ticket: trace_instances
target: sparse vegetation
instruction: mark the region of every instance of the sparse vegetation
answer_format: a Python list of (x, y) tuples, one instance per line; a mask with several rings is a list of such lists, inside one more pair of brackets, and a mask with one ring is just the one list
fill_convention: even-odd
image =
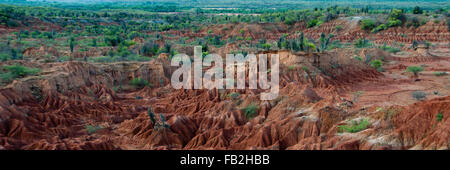
[(433, 72), (434, 75), (438, 77), (441, 76), (445, 76), (449, 74), (446, 72)]
[(339, 130), (339, 132), (345, 132), (354, 133), (359, 132), (367, 128), (370, 124), (370, 123), (367, 119), (363, 119), (359, 121), (352, 120), (351, 123), (350, 123), (346, 125), (342, 125), (338, 126)]
[(443, 118), (443, 115), (441, 111), (440, 113), (438, 113), (436, 117), (438, 122), (441, 122)]
[(395, 53), (394, 54), (401, 51), (400, 49), (389, 46), (388, 47), (385, 43), (383, 46), (379, 47), (380, 48), (385, 51), (387, 51), (391, 53)]
[(91, 125), (86, 125), (85, 128), (88, 133), (88, 134), (92, 134), (98, 132), (96, 131), (100, 130), (104, 128), (100, 125), (93, 126)]
[(354, 98), (353, 96), (352, 102), (355, 103), (357, 102), (359, 97), (365, 92), (362, 91), (358, 91), (354, 93)]
[[(260, 149), (305, 149), (295, 142), (298, 136), (320, 131), (320, 137), (315, 136), (308, 144), (325, 149), (353, 149), (355, 143), (365, 142), (374, 148), (409, 149), (444, 149), (449, 147), (441, 142), (445, 137), (429, 133), (422, 133), (422, 129), (405, 124), (433, 124), (432, 131), (441, 132), (448, 115), (444, 107), (449, 90), (447, 71), (448, 65), (444, 58), (450, 46), (444, 24), (450, 26), (450, 16), (446, 1), (395, 1), (379, 0), (372, 2), (310, 0), (306, 1), (279, 0), (273, 1), (255, 1), (155, 0), (151, 1), (87, 0), (0, 0), (0, 128), (1, 143), (0, 150), (18, 149), (165, 149), (169, 150), (190, 149), (214, 149), (253, 148)], [(271, 59), (275, 59), (273, 54), (279, 54), (279, 68), (271, 65), (273, 60), (268, 60), (268, 71), (258, 70), (257, 78), (262, 79), (265, 72), (271, 89), (263, 89), (264, 82), (257, 83), (257, 88), (233, 89), (175, 89), (172, 82), (176, 68), (171, 63), (177, 62), (186, 66), (195, 60), (193, 56), (199, 53), (204, 57), (209, 54), (220, 54), (225, 67), (216, 69), (220, 62), (213, 61), (215, 66), (195, 65), (191, 69), (210, 71), (224, 72), (242, 65), (226, 65), (226, 54), (266, 54)], [(226, 82), (226, 86), (241, 84), (234, 80), (241, 75), (239, 69), (236, 77), (214, 75), (214, 82)], [(421, 139), (404, 141), (390, 137), (405, 132)], [(269, 91), (280, 93), (274, 100), (264, 101), (260, 97)], [(253, 69), (245, 69), (245, 86), (252, 84)], [(414, 72), (415, 78), (427, 67), (424, 79), (407, 80)], [(191, 59), (181, 61), (177, 54), (186, 54)], [(414, 103), (428, 96), (436, 99)], [(194, 46), (202, 46), (201, 52), (194, 50)], [(22, 123), (26, 129), (26, 134), (21, 133)], [(244, 65), (260, 64), (261, 60)], [(371, 121), (374, 128), (354, 135), (371, 127)], [(329, 142), (338, 145), (320, 145)], [(330, 134), (331, 131), (346, 134)], [(19, 140), (23, 135), (28, 140)], [(196, 75), (188, 78), (200, 78)]]
[(289, 67), (288, 65), (288, 70), (291, 71), (295, 69), (295, 66), (294, 65), (290, 65)]
[(379, 71), (383, 71), (382, 67), (381, 67), (383, 63), (382, 62), (381, 60), (375, 59), (376, 60), (372, 60), (370, 63), (370, 65)]
[(40, 69), (36, 68), (31, 68), (21, 65), (15, 64), (17, 65), (8, 65), (1, 67), (0, 77), (2, 81), (7, 83), (12, 81), (15, 79), (25, 77), (31, 75), (35, 75), (39, 73), (40, 71)]
[(369, 41), (370, 40), (360, 38), (358, 39), (354, 42), (354, 46), (357, 48), (366, 48), (372, 45)]
[(158, 114), (154, 113), (153, 107), (150, 107), (147, 112), (147, 114), (151, 122), (156, 130), (160, 130), (170, 128), (170, 126), (166, 123), (165, 116), (163, 114), (159, 114), (159, 117), (157, 116)]
[(375, 28), (376, 24), (375, 26), (375, 21), (371, 19), (364, 19), (362, 20), (361, 21), (361, 29), (366, 30), (373, 30), (371, 29)]
[(227, 98), (230, 98), (234, 100), (238, 99), (240, 97), (240, 93), (234, 92), (229, 94), (228, 93)]
[(142, 78), (138, 77), (139, 78), (135, 78), (130, 81), (130, 85), (131, 85), (137, 88), (142, 88), (146, 86), (151, 86), (151, 84), (146, 80)]
[(412, 97), (416, 100), (418, 101), (422, 100), (426, 98), (426, 93), (421, 91), (415, 91), (411, 93)]
[(259, 109), (259, 108), (255, 103), (251, 103), (251, 104), (243, 108), (242, 109), (242, 110), (247, 118), (250, 119), (254, 117)]

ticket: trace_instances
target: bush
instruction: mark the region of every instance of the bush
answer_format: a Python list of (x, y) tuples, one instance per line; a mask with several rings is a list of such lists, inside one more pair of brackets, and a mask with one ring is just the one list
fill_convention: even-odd
[(288, 65), (288, 70), (291, 71), (295, 69), (295, 66), (294, 65), (290, 65), (289, 67)]
[(249, 119), (253, 118), (257, 112), (259, 108), (256, 104), (253, 103), (251, 104), (246, 107), (242, 108), (242, 109), (244, 112), (246, 117)]
[(10, 82), (14, 80), (16, 78), (14, 74), (13, 76), (13, 73), (9, 72), (5, 73), (0, 74), (0, 77), (3, 82)]
[(388, 23), (388, 27), (393, 27), (400, 26), (402, 23), (402, 21), (397, 19), (395, 20), (389, 20)]
[(234, 92), (229, 94), (228, 93), (227, 98), (230, 98), (234, 100), (234, 99), (238, 99), (240, 97), (240, 93), (238, 93)]
[(315, 26), (318, 25), (318, 20), (314, 19), (310, 20), (307, 22), (307, 28), (310, 28)]
[(135, 78), (130, 81), (130, 84), (133, 86), (140, 88), (142, 88), (146, 86), (151, 86), (151, 85), (148, 81), (143, 79), (139, 77), (140, 78)]
[(442, 121), (443, 115), (441, 111), (438, 115), (437, 113), (437, 117), (436, 115), (437, 118), (438, 123), (439, 122)]
[(423, 10), (418, 6), (416, 6), (414, 7), (412, 12), (414, 13), (412, 14), (422, 14), (423, 12)]
[(414, 73), (415, 76), (418, 76), (418, 73), (424, 70), (424, 68), (420, 66), (409, 66), (408, 68), (407, 66), (406, 72), (410, 72)]
[(446, 72), (434, 72), (433, 74), (436, 76), (444, 76), (449, 74)]
[(384, 24), (382, 24), (378, 26), (371, 31), (374, 33), (376, 33), (380, 31), (388, 29), (386, 28), (388, 27)]
[(88, 62), (92, 62), (103, 63), (113, 62), (118, 61), (118, 57), (105, 56), (102, 56), (98, 57), (90, 57), (88, 58)]
[(426, 98), (426, 93), (421, 91), (416, 91), (411, 93), (412, 97), (418, 101), (422, 100)]
[(17, 65), (9, 65), (2, 67), (6, 70), (12, 74), (15, 78), (28, 76), (29, 75), (34, 75), (40, 72), (40, 69), (36, 68), (30, 68), (25, 66), (19, 65), (15, 64)]
[(384, 45), (380, 47), (382, 50), (387, 51), (391, 53), (395, 53), (394, 54), (401, 51), (400, 49), (385, 45)]
[(375, 28), (376, 25), (374, 20), (370, 19), (365, 19), (361, 20), (361, 29), (366, 30), (373, 30), (371, 29)]
[(103, 128), (103, 127), (99, 125), (95, 126), (90, 125), (86, 125), (85, 127), (88, 133), (90, 134), (94, 133), (99, 130)]
[(362, 58), (359, 56), (355, 56), (353, 57), (355, 60), (362, 61)]
[(57, 60), (60, 62), (70, 61), (71, 57), (69, 56), (61, 56), (63, 57), (59, 57)]
[(353, 121), (349, 124), (345, 125), (342, 125), (338, 126), (339, 130), (339, 132), (344, 132), (355, 133), (363, 130), (367, 128), (370, 124), (368, 120), (366, 119), (364, 119), (359, 122)]
[(370, 63), (370, 65), (377, 69), (378, 71), (380, 69), (382, 65), (382, 61), (375, 59), (376, 60), (372, 60)]
[(360, 38), (354, 42), (354, 46), (357, 48), (365, 48), (371, 46), (371, 43), (370, 45), (369, 40)]
[(4, 61), (2, 62), (6, 61), (11, 60), (11, 57), (7, 54), (0, 54), (0, 61)]

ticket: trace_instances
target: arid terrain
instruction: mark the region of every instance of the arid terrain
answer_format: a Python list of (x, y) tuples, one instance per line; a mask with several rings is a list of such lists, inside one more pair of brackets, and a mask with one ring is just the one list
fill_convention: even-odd
[[(46, 19), (31, 16), (27, 17), (15, 27), (0, 25), (1, 43), (19, 47), (19, 41), (24, 41), (18, 59), (6, 59), (1, 62), (2, 74), (13, 70), (12, 66), (40, 70), (29, 74), (20, 74), (9, 81), (2, 81), (0, 89), (0, 150), (203, 150), (218, 149), (230, 150), (397, 150), (406, 149), (429, 150), (450, 150), (450, 35), (447, 9), (446, 13), (438, 14), (434, 19), (430, 19), (418, 26), (407, 26), (408, 19), (402, 25), (389, 27), (378, 31), (365, 30), (363, 25), (366, 18), (374, 18), (378, 26), (379, 18), (389, 18), (393, 14), (364, 14), (340, 15), (312, 27), (307, 20), (300, 20), (289, 23), (278, 21), (212, 23), (200, 25), (198, 29), (183, 28), (143, 31), (118, 45), (100, 45), (100, 40), (86, 49), (81, 43), (92, 39), (91, 34), (85, 35), (75, 30), (87, 30), (94, 26), (81, 21), (74, 21), (80, 28), (61, 26), (63, 22), (72, 19), (61, 17)], [(280, 54), (280, 92), (276, 100), (266, 101), (260, 100), (261, 89), (225, 90), (221, 89), (209, 90), (174, 89), (169, 82), (176, 67), (170, 67), (170, 58), (175, 53), (185, 53), (192, 57), (194, 45), (204, 45), (197, 37), (209, 37), (204, 40), (208, 42), (218, 40), (220, 45), (208, 44), (206, 54), (216, 53), (222, 56), (231, 53)], [(55, 36), (52, 44), (37, 35), (17, 39), (18, 32), (35, 29), (44, 32), (59, 32), (62, 36)], [(98, 59), (121, 57), (124, 46), (130, 54), (125, 57), (139, 55), (146, 59), (106, 61)], [(150, 52), (147, 56), (144, 49), (150, 35), (159, 52)], [(108, 21), (96, 20), (96, 24), (104, 26), (113, 25), (124, 28), (118, 21)], [(308, 50), (294, 50), (300, 37), (301, 45), (306, 38)], [(72, 28), (77, 36), (71, 40), (64, 32)], [(319, 50), (325, 40), (331, 42), (325, 44), (332, 47)], [(167, 43), (172, 44), (167, 51), (159, 50), (167, 47)], [(171, 13), (163, 15), (184, 15)], [(261, 17), (254, 14), (247, 17)], [(424, 18), (433, 18), (420, 14)]]

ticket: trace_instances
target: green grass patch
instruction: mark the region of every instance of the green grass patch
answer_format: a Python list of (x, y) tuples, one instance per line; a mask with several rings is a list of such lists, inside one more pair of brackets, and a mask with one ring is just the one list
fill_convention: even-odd
[(350, 124), (344, 125), (342, 125), (338, 126), (339, 130), (339, 132), (345, 132), (354, 133), (359, 132), (367, 128), (370, 124), (368, 120), (366, 119), (364, 119), (359, 122), (353, 120)]

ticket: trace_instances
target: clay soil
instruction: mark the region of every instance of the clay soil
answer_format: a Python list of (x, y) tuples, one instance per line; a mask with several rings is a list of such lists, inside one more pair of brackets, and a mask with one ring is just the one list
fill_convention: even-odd
[[(424, 51), (406, 48), (394, 55), (377, 48), (367, 49), (337, 49), (321, 54), (321, 64), (315, 67), (307, 54), (284, 51), (267, 52), (280, 54), (281, 65), (279, 98), (271, 101), (259, 101), (260, 90), (174, 90), (170, 84), (171, 73), (176, 69), (168, 65), (167, 54), (162, 54), (156, 59), (146, 62), (89, 63), (79, 61), (47, 63), (35, 61), (14, 61), (23, 65), (41, 68), (41, 74), (18, 79), (0, 88), (0, 149), (15, 150), (85, 150), (186, 149), (236, 149), (293, 150), (306, 149), (321, 150), (441, 149), (448, 150), (450, 146), (450, 78), (449, 74), (437, 76), (435, 72), (450, 72), (449, 34), (445, 25), (430, 23), (413, 31), (399, 28), (375, 34), (364, 33), (349, 21), (338, 20), (313, 29), (297, 27), (309, 37), (318, 37), (320, 32), (331, 33), (336, 24), (344, 24), (346, 32), (334, 38), (343, 42), (353, 40), (365, 34), (374, 42), (381, 43), (401, 42), (407, 45), (414, 40), (430, 40), (434, 45)], [(235, 29), (228, 29), (227, 35), (237, 34), (241, 29), (253, 29), (244, 33), (255, 39), (264, 35), (263, 25), (237, 25)], [(383, 57), (383, 71), (376, 70), (371, 66), (355, 60), (353, 56), (368, 56)], [(151, 82), (152, 87), (137, 88), (129, 85), (130, 81), (138, 76)], [(345, 131), (342, 126), (368, 121), (367, 126), (357, 131)], [(405, 71), (408, 66), (423, 66), (424, 70), (416, 77)], [(274, 38), (289, 30), (296, 31), (281, 24), (275, 26)], [(412, 31), (411, 39), (384, 35)], [(416, 100), (411, 94), (416, 91), (421, 91), (427, 94), (423, 100)], [(152, 121), (147, 112), (152, 109), (158, 121), (164, 122), (166, 127)], [(27, 50), (30, 56), (40, 50), (50, 53), (53, 49), (44, 48)], [(244, 111), (251, 105), (255, 105), (254, 114), (250, 116)], [(219, 53), (229, 52), (225, 47), (215, 50)], [(329, 64), (332, 59), (337, 59), (338, 65)], [(229, 24), (214, 27), (230, 27)], [(10, 61), (1, 64), (14, 64)]]

